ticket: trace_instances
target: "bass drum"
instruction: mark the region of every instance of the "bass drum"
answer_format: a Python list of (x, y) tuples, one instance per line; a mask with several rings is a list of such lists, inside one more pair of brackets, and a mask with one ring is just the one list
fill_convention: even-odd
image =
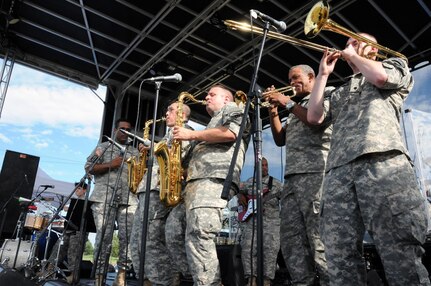
[(19, 270), (25, 267), (27, 263), (33, 256), (34, 251), (32, 250), (33, 242), (31, 241), (27, 241), (21, 240), (20, 248), (17, 254), (17, 250), (18, 244), (18, 240), (12, 239), (6, 239), (0, 249), (0, 263), (4, 266), (8, 267), (13, 268), (16, 255), (18, 255), (16, 260), (15, 269)]

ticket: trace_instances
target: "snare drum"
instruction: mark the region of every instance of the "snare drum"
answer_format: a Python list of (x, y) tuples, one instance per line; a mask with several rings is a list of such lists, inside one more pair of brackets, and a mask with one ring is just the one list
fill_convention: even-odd
[(49, 221), (48, 218), (40, 215), (37, 215), (33, 213), (28, 213), (25, 221), (24, 227), (33, 230), (40, 230), (44, 227), (46, 226)]
[(17, 254), (17, 250), (18, 244), (18, 240), (12, 239), (6, 239), (0, 249), (0, 261), (2, 265), (13, 268), (14, 263), (16, 255), (17, 256), (15, 268), (19, 270), (25, 267), (27, 263), (32, 257), (33, 249), (32, 251), (33, 241), (27, 241), (21, 240), (20, 248)]

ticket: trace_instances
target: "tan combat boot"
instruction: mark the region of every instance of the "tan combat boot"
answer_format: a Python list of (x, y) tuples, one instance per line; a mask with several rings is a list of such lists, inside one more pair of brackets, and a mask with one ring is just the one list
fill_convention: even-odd
[(271, 280), (266, 278), (264, 280), (263, 286), (271, 286)]
[(257, 286), (256, 277), (252, 276), (254, 277), (250, 277), (249, 280), (248, 286)]
[(152, 283), (147, 279), (145, 279), (144, 282), (144, 284), (142, 285), (147, 286), (152, 286)]
[(112, 285), (113, 286), (125, 286), (126, 284), (126, 270), (124, 269), (119, 269), (115, 280)]
[(180, 286), (181, 282), (181, 273), (179, 272), (177, 272), (173, 274), (172, 285), (173, 286)]
[(96, 274), (95, 280), (95, 284), (93, 285), (98, 286), (103, 286), (102, 281), (103, 283), (103, 275), (101, 274)]

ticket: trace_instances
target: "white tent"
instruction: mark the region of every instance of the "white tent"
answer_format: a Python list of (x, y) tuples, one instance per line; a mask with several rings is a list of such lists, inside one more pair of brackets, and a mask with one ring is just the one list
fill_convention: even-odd
[[(33, 189), (33, 198), (39, 195), (43, 198), (48, 199), (53, 198), (57, 202), (61, 202), (69, 196), (73, 191), (75, 187), (74, 183), (56, 180), (51, 177), (44, 171), (39, 167), (38, 168)], [(50, 186), (47, 189), (46, 186)], [(41, 194), (42, 190), (44, 192)]]

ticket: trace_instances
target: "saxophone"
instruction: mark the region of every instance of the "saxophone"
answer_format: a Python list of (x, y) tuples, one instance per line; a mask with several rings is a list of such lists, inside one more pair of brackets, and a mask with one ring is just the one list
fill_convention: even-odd
[[(166, 207), (175, 207), (181, 200), (182, 183), (183, 169), (181, 165), (181, 141), (174, 139), (170, 148), (168, 148), (166, 140), (159, 142), (155, 147), (154, 153), (158, 160), (160, 173), (160, 200)], [(183, 103), (186, 98), (191, 101), (205, 105), (207, 103), (203, 100), (197, 100), (189, 93), (185, 92), (181, 92), (177, 100), (177, 108), (175, 126), (183, 126)]]
[[(132, 156), (126, 161), (128, 165), (128, 185), (130, 190), (134, 195), (137, 192), (139, 184), (147, 170), (146, 163), (148, 155), (148, 150), (145, 150), (139, 154), (138, 161), (136, 156)], [(150, 125), (153, 123), (153, 119), (151, 119), (146, 121), (144, 125), (143, 139), (149, 140)], [(164, 121), (166, 119), (163, 117), (156, 120), (156, 123), (160, 121)]]

